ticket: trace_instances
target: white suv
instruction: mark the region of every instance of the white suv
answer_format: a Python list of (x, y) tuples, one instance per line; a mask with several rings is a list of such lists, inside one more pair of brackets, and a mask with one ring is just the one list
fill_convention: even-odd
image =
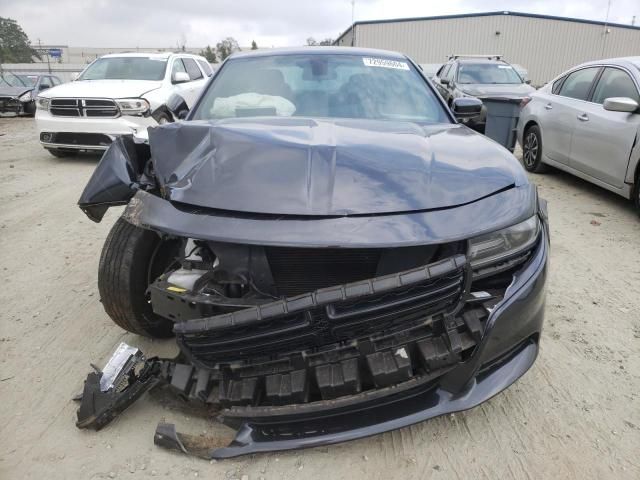
[(145, 134), (147, 127), (173, 121), (172, 115), (165, 104), (173, 93), (180, 95), (190, 107), (194, 104), (212, 71), (211, 67), (203, 57), (179, 53), (160, 53), (156, 54), (129, 53), (105, 55), (92, 63), (79, 75), (76, 81), (49, 89), (39, 95), (36, 102), (36, 120), (41, 144), (55, 157), (73, 156), (80, 150), (100, 151), (106, 149), (116, 136), (123, 134)]

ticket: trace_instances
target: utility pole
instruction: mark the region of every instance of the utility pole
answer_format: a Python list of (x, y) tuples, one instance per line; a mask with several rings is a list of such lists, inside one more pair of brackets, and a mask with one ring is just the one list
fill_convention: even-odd
[(636, 17), (637, 16), (633, 15), (631, 23), (632, 26), (635, 26), (636, 18)]
[(609, 34), (608, 22), (609, 18), (611, 4), (611, 0), (608, 0), (608, 3), (606, 17), (604, 27), (602, 44), (602, 48), (601, 57), (604, 58), (605, 48), (607, 35)]
[[(47, 57), (48, 73), (51, 74), (51, 72), (50, 61), (48, 52), (47, 50), (46, 57)], [(39, 51), (42, 55), (43, 52), (40, 39), (38, 37), (38, 43)]]
[(352, 37), (351, 46), (355, 46), (356, 35), (355, 20), (355, 0), (351, 0), (352, 12), (352, 19), (351, 17), (352, 23)]

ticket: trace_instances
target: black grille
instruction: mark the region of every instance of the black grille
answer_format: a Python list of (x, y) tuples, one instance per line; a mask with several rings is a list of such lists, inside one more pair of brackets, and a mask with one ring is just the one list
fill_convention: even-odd
[(377, 295), (371, 295), (358, 300), (337, 302), (328, 305), (250, 325), (183, 336), (180, 341), (193, 358), (202, 364), (211, 367), (219, 363), (234, 360), (260, 359), (264, 357), (273, 359), (299, 351), (317, 351), (329, 346), (366, 338), (373, 341), (377, 338), (412, 327), (419, 327), (429, 323), (429, 316), (450, 310), (458, 303), (463, 291), (463, 270), (461, 269), (446, 275), (418, 284)]
[(335, 285), (353, 282), (375, 276), (382, 251), (381, 249), (329, 249), (307, 248), (266, 247), (265, 251), (279, 296), (292, 296)]

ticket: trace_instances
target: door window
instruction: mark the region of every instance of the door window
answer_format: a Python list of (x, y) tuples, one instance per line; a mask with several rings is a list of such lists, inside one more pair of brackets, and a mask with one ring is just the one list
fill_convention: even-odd
[(585, 68), (571, 73), (566, 79), (559, 90), (558, 95), (581, 100), (587, 100), (593, 81), (600, 68), (601, 67), (592, 67), (590, 68)]
[(601, 105), (605, 99), (615, 97), (625, 97), (630, 98), (640, 103), (640, 97), (633, 81), (627, 73), (619, 69), (610, 67), (606, 67), (595, 88), (592, 101)]
[(567, 76), (564, 76), (553, 82), (552, 89), (552, 93), (557, 95), (562, 84), (566, 77)]
[(207, 76), (211, 76), (213, 72), (210, 65), (206, 61), (202, 60), (197, 60), (202, 69), (205, 73)]
[(179, 72), (188, 73), (183, 63), (182, 59), (179, 58), (175, 60), (174, 61), (172, 68), (172, 76), (171, 78), (173, 79), (175, 74)]
[(203, 74), (194, 59), (188, 58), (183, 58), (182, 60), (184, 64), (189, 75), (191, 81), (197, 80), (203, 78)]

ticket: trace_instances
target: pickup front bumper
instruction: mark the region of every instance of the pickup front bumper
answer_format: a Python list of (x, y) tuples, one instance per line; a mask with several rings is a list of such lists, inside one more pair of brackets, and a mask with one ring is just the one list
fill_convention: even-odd
[(47, 111), (37, 110), (35, 117), (41, 145), (46, 149), (85, 150), (96, 151), (105, 151), (116, 137), (122, 135), (144, 135), (148, 127), (159, 125), (154, 118), (150, 116), (146, 117), (120, 116), (114, 118), (88, 117), (74, 117), (56, 116)]

